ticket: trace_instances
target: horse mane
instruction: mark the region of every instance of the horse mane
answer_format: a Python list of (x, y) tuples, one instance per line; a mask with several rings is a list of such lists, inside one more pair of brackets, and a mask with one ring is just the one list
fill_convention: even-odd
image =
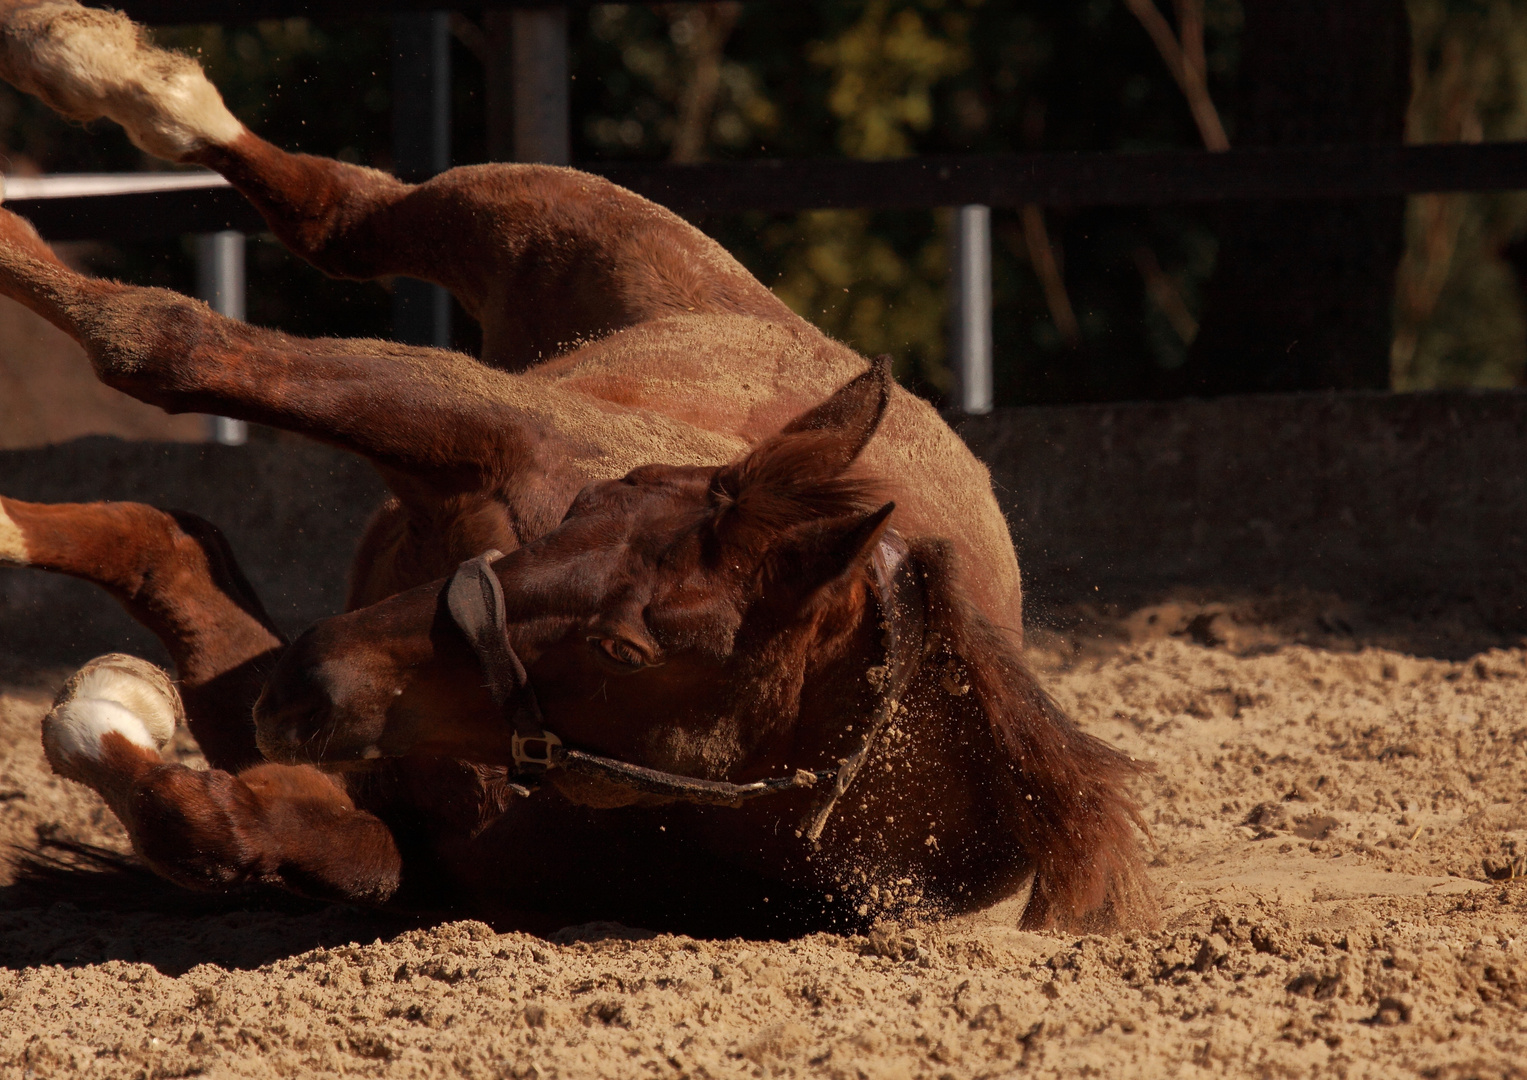
[[(1136, 833), (1148, 831), (1126, 785), (1148, 768), (1078, 728), (1039, 685), (1022, 660), (1014, 641), (976, 607), (959, 583), (952, 546), (941, 539), (914, 538), (908, 554), (925, 585), (925, 638), (933, 647), (923, 669), (956, 671), (968, 690), (956, 696), (958, 712), (979, 713), (990, 733), (990, 773), (999, 796), (999, 822), (1035, 867), (1035, 880), (1024, 926), (1101, 929), (1154, 920), (1154, 903), (1146, 881)], [(716, 474), (709, 491), (713, 536), (729, 549), (772, 557), (774, 585), (795, 596), (814, 582), (830, 580), (814, 562), (846, 568), (865, 557), (858, 530), (881, 527), (870, 512), (881, 503), (880, 485), (852, 468), (882, 418), (890, 392), (890, 366), (882, 359), (837, 393)], [(810, 636), (827, 627), (820, 623), (809, 633), (785, 635), (754, 657), (754, 678), (743, 679), (759, 718), (791, 714), (799, 693)], [(824, 559), (809, 557), (820, 546)]]
[(1126, 785), (1151, 768), (1079, 728), (1041, 687), (1024, 662), (1010, 633), (993, 624), (970, 600), (960, 584), (952, 548), (945, 540), (913, 539), (909, 547), (925, 585), (927, 635), (935, 650), (923, 663), (954, 672), (989, 725), (1000, 767), (993, 771), (1004, 795), (1003, 824), (1034, 863), (1035, 879), (1024, 927), (1096, 931), (1156, 922), (1156, 905), (1145, 875), (1136, 833), (1149, 834)]

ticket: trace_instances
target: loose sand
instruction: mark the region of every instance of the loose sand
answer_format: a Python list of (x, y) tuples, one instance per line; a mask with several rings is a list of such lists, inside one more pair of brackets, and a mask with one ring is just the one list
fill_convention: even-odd
[[(790, 942), (702, 941), (602, 924), (570, 928), (548, 940), (463, 921), (418, 927), (338, 909), (243, 910), (159, 897), (147, 911), (125, 886), (102, 898), (81, 885), (0, 884), (0, 1076), (353, 1075), (502, 1077), (825, 1076), (829, 1077), (1166, 1076), (1527, 1077), (1527, 810), (1527, 649), (1492, 649), (1461, 660), (1421, 659), (1400, 648), (1360, 647), (1339, 623), (1306, 634), (1235, 608), (1171, 605), (1067, 635), (1037, 635), (1036, 657), (1057, 697), (1091, 730), (1157, 765), (1139, 791), (1154, 835), (1153, 877), (1163, 897), (1165, 924), (1156, 932), (1085, 938), (1017, 932), (1013, 909), (940, 926), (886, 927), (864, 939), (818, 936)], [(36, 727), (61, 673), (29, 674), (0, 694), (0, 842), (31, 844), (51, 836), (120, 848), (123, 833), (92, 794), (47, 774)]]

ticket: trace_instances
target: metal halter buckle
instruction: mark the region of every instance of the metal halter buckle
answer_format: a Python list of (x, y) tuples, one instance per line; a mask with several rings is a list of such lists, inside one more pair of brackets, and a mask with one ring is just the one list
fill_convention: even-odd
[[(513, 760), (516, 766), (527, 766), (543, 769), (551, 769), (554, 764), (554, 754), (562, 745), (560, 738), (551, 732), (543, 731), (535, 735), (523, 736), (517, 733), (511, 736), (511, 751)], [(527, 745), (539, 744), (544, 745), (544, 755), (534, 756), (526, 751)]]

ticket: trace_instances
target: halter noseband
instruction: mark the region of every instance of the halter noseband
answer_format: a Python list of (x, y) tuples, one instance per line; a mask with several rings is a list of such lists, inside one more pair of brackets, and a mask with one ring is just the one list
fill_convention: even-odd
[(797, 770), (789, 776), (739, 784), (682, 776), (570, 748), (545, 727), (544, 717), (526, 671), (509, 638), (502, 587), (490, 564), (502, 555), (494, 549), (461, 563), (447, 586), (447, 606), (453, 620), (469, 641), (487, 678), (491, 697), (512, 729), (511, 753), (518, 780), (514, 790), (528, 796), (536, 778), (553, 768), (602, 779), (634, 791), (703, 804), (735, 807), (758, 796), (812, 787), (820, 781), (834, 779), (797, 832), (816, 844), (836, 803), (858, 774), (875, 741), (900, 707), (899, 697), (920, 662), (923, 645), (923, 607), (920, 584), (908, 565), (906, 543), (888, 531), (872, 555), (874, 590), (881, 612), (887, 658), (879, 700), (857, 750), (832, 770)]

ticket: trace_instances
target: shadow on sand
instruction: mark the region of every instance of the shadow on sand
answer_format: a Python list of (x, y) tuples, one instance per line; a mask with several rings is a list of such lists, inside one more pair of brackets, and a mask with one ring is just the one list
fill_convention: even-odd
[(165, 975), (177, 976), (204, 962), (232, 969), (254, 968), (313, 949), (386, 938), (422, 924), (422, 920), (307, 900), (272, 890), (254, 889), (225, 894), (197, 894), (165, 881), (131, 858), (112, 851), (70, 841), (54, 840), (18, 852), (15, 882), (0, 888), (0, 967), (15, 969), (49, 965), (72, 967), (117, 960), (149, 964)]

